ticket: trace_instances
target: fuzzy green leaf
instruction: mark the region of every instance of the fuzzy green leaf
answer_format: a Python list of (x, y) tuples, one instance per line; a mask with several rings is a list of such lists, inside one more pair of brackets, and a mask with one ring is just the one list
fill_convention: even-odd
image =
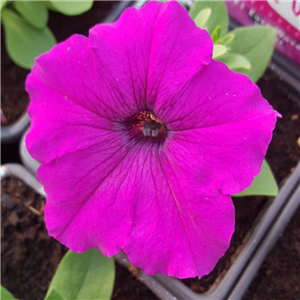
[(234, 53), (230, 53), (226, 55), (225, 56), (219, 57), (216, 59), (224, 63), (228, 66), (228, 68), (232, 70), (241, 69), (249, 70), (251, 68), (251, 64), (247, 58), (242, 55)]
[(231, 53), (235, 53), (243, 55), (251, 64), (251, 68), (247, 70), (248, 69), (236, 69), (237, 72), (244, 74), (250, 77), (251, 80), (255, 82), (262, 76), (266, 69), (271, 58), (273, 52), (276, 39), (276, 29), (268, 26), (254, 26), (250, 27), (241, 27), (236, 29), (231, 32), (234, 36), (234, 39), (230, 42), (228, 46)]
[(79, 15), (91, 9), (92, 5), (93, 5), (93, 0), (83, 0), (85, 1), (80, 0), (68, 1), (54, 0), (50, 0), (51, 6), (57, 11), (61, 13), (66, 15), (71, 16)]
[(240, 193), (232, 196), (238, 197), (249, 196), (276, 196), (278, 193), (278, 187), (276, 181), (272, 172), (269, 166), (266, 161), (264, 161), (259, 175), (256, 177), (250, 187), (249, 187)]
[(51, 289), (49, 289), (46, 300), (67, 300), (69, 299), (65, 299), (57, 290), (53, 289), (49, 290)]
[(8, 0), (0, 0), (0, 7), (1, 11), (3, 7), (4, 8), (6, 5), (7, 3), (8, 5)]
[(196, 24), (199, 28), (205, 28), (206, 25), (210, 17), (212, 10), (210, 8), (206, 8), (206, 9), (201, 10), (195, 18), (194, 20)]
[(233, 41), (234, 37), (234, 34), (233, 33), (229, 33), (226, 35), (221, 39), (218, 41), (224, 45), (228, 45), (229, 44)]
[(14, 4), (15, 8), (26, 21), (34, 27), (38, 29), (41, 29), (45, 27), (48, 21), (48, 10), (46, 5), (45, 2), (39, 1), (15, 1)]
[(45, 4), (48, 9), (49, 10), (57, 12), (57, 10), (50, 1), (44, 1)]
[(53, 290), (63, 299), (70, 300), (81, 300), (85, 299), (94, 300), (109, 300), (112, 293), (115, 275), (114, 259), (103, 256), (97, 249), (91, 249), (84, 253), (76, 253), (69, 251), (62, 260), (50, 285), (46, 300), (51, 300), (50, 296)]
[(224, 46), (219, 44), (215, 44), (214, 46), (213, 53), (213, 57), (214, 59), (224, 56), (227, 52), (227, 48)]
[(213, 43), (216, 43), (219, 39), (221, 32), (221, 27), (218, 25), (214, 30), (211, 35), (211, 37), (213, 41)]
[(42, 29), (37, 29), (32, 26), (25, 20), (19, 16), (14, 12), (8, 8), (4, 8), (1, 13), (2, 17), (2, 21), (4, 26), (5, 42), (6, 48), (9, 55), (12, 60), (18, 65), (26, 69), (30, 69), (34, 63), (34, 59), (39, 56), (43, 53), (49, 50), (54, 46), (56, 42), (54, 37), (51, 31), (46, 27)]
[(15, 300), (14, 296), (2, 286), (1, 287), (1, 300)]
[(220, 37), (221, 37), (227, 34), (229, 21), (228, 15), (225, 3), (224, 1), (205, 1), (199, 0), (201, 1), (195, 1), (190, 10), (189, 13), (192, 19), (196, 20), (195, 19), (202, 10), (207, 9), (211, 9), (211, 14), (205, 26), (205, 27), (210, 35), (212, 35), (213, 31), (215, 30), (217, 26), (220, 26), (221, 31), (220, 32)]

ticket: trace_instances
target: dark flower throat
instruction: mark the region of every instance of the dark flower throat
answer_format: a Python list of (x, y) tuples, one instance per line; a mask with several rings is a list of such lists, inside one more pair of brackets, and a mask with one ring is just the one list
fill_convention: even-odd
[(161, 143), (165, 140), (167, 133), (167, 129), (164, 123), (157, 117), (156, 117), (154, 113), (150, 111), (141, 111), (127, 119), (125, 123), (131, 137), (136, 139), (143, 140), (149, 140), (153, 142)]

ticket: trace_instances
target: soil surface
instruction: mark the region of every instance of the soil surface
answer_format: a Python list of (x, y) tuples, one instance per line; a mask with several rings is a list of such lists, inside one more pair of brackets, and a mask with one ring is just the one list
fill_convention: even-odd
[(300, 132), (300, 95), (293, 90), (289, 85), (279, 78), (275, 73), (268, 71), (258, 83), (263, 95), (273, 107), (276, 110), (282, 115), (282, 118), (278, 120), (274, 131), (272, 140), (267, 153), (267, 159), (271, 166), (278, 183), (281, 183), (284, 178), (292, 171), (299, 161), (300, 157), (300, 146), (299, 142)]
[(276, 244), (267, 257), (254, 280), (243, 298), (245, 300), (260, 300), (264, 299), (273, 300), (300, 300), (300, 208), (299, 208)]
[[(29, 103), (29, 99), (28, 95), (25, 91), (25, 81), (29, 71), (15, 65), (8, 56), (5, 47), (3, 30), (1, 25), (1, 89), (1, 107), (6, 120), (4, 126), (14, 123), (26, 110)], [(70, 17), (57, 13), (53, 12), (50, 13), (48, 26), (54, 34), (58, 42), (63, 41), (73, 34), (77, 33), (80, 34), (88, 35), (88, 30), (93, 26), (102, 21), (117, 4), (117, 1), (95, 1), (91, 10), (82, 15)]]
[(26, 186), (22, 181), (15, 179), (6, 179), (1, 182), (1, 208), (2, 212), (1, 225), (1, 273), (2, 285), (10, 291), (13, 295), (19, 299), (42, 299), (46, 292), (52, 277), (60, 261), (66, 250), (63, 246), (48, 236), (43, 220), (43, 215), (38, 215), (32, 212), (29, 207), (32, 207), (37, 210), (43, 210), (44, 199)]
[[(299, 96), (288, 85), (272, 72), (268, 71), (258, 83), (263, 95), (269, 102), (282, 116), (277, 122), (272, 141), (269, 147), (266, 158), (270, 165), (279, 184), (291, 173), (298, 162), (300, 158), (300, 145), (297, 144), (297, 140), (300, 136), (300, 105)], [(212, 272), (200, 279), (190, 279), (182, 281), (197, 293), (206, 293), (212, 285), (219, 282), (229, 268), (241, 249), (243, 241), (253, 224), (259, 220), (259, 212), (262, 212), (265, 205), (267, 205), (267, 198), (260, 197), (247, 197), (243, 198), (232, 198), (236, 209), (236, 228), (232, 239), (230, 248), (220, 260)], [(299, 279), (299, 272), (295, 272), (292, 276)], [(284, 259), (289, 261), (289, 256), (285, 256)], [(260, 299), (270, 299), (264, 298), (262, 293)], [(291, 299), (289, 298), (276, 298), (279, 299)], [(300, 282), (297, 287), (300, 289)], [(283, 279), (284, 273), (281, 273)]]
[(5, 123), (3, 123), (3, 126), (12, 124), (25, 112), (29, 103), (29, 99), (28, 95), (25, 91), (25, 82), (28, 72), (28, 70), (23, 69), (14, 64), (12, 60), (8, 56), (4, 46), (4, 35), (1, 27), (1, 91), (1, 108), (3, 113), (5, 117)]

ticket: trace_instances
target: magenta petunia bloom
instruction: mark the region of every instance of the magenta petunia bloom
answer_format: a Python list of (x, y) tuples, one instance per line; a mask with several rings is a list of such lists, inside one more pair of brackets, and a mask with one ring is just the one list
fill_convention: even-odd
[(98, 248), (109, 257), (123, 250), (133, 264), (145, 270), (148, 274), (163, 273), (180, 278), (202, 276), (210, 272), (228, 247), (234, 228), (234, 209), (230, 195), (237, 193), (248, 187), (259, 172), (276, 122), (276, 113), (262, 96), (258, 88), (245, 76), (232, 72), (223, 64), (212, 59), (213, 43), (207, 32), (198, 28), (183, 7), (175, 2), (162, 3), (150, 2), (140, 9), (128, 8), (116, 23), (98, 25), (91, 29), (88, 37), (75, 35), (38, 58), (27, 82), (27, 89), (31, 98), (29, 112), (32, 122), (26, 142), (30, 154), (42, 163), (38, 171), (38, 176), (47, 194), (45, 217), (49, 234), (74, 251), (81, 252), (91, 248)]

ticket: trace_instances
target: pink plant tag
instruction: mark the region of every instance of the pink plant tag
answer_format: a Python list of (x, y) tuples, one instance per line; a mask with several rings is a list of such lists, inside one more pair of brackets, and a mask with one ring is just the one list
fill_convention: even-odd
[(300, 18), (300, 1), (296, 0), (284, 1), (286, 0), (250, 1), (238, 1), (227, 1), (227, 6), (229, 13), (235, 20), (244, 25), (251, 25), (255, 24), (264, 25), (269, 25), (275, 27), (278, 31), (276, 45), (276, 49), (296, 63), (300, 66), (300, 34), (299, 30)]

